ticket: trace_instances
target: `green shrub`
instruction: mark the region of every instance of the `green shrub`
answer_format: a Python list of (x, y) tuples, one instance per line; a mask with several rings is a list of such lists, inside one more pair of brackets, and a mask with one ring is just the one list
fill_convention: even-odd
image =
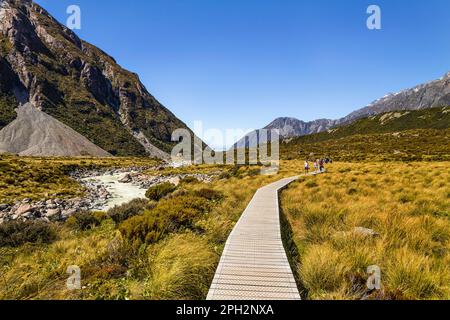
[(207, 188), (202, 188), (202, 189), (195, 191), (194, 194), (195, 195), (199, 197), (204, 198), (210, 201), (219, 201), (223, 199), (223, 194), (220, 192), (213, 189)]
[(309, 181), (306, 183), (306, 187), (310, 188), (314, 188), (318, 187), (318, 184), (314, 181)]
[(186, 177), (182, 179), (181, 178), (180, 184), (196, 184), (201, 182), (196, 178), (192, 176), (188, 176)]
[(154, 203), (150, 202), (145, 199), (136, 199), (127, 203), (114, 207), (107, 212), (108, 217), (112, 219), (117, 225), (124, 221), (134, 216), (143, 214), (146, 209), (150, 209), (154, 207)]
[(185, 195), (175, 198), (162, 200), (154, 209), (146, 211), (143, 215), (133, 217), (123, 222), (119, 227), (119, 229), (123, 236), (133, 242), (149, 243), (155, 243), (167, 235), (178, 231), (183, 228), (190, 229), (194, 229), (194, 224), (202, 215), (210, 210), (210, 204), (207, 199), (192, 195)]
[(253, 168), (248, 170), (247, 175), (251, 177), (257, 176), (261, 174), (261, 169), (259, 168)]
[(66, 221), (66, 225), (73, 229), (80, 231), (84, 231), (92, 229), (100, 225), (102, 221), (107, 217), (106, 213), (102, 212), (94, 212), (82, 211), (72, 216)]
[(56, 232), (51, 224), (40, 221), (8, 221), (0, 225), (0, 247), (17, 247), (27, 243), (50, 243), (57, 239)]
[(166, 182), (152, 187), (148, 189), (145, 196), (151, 200), (158, 201), (167, 195), (175, 191), (177, 188), (174, 184)]

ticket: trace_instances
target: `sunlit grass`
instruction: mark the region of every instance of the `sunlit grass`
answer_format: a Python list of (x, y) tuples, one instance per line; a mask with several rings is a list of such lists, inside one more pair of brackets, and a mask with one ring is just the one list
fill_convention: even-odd
[[(389, 299), (450, 299), (450, 172), (449, 162), (437, 163), (393, 163), (333, 164), (326, 175), (302, 179), (283, 193), (281, 205), (291, 224), (300, 253), (297, 271), (310, 299), (360, 299), (365, 292), (366, 270), (369, 265), (379, 265), (382, 271), (382, 292), (375, 293), (373, 297)], [(380, 235), (374, 237), (359, 235), (352, 230), (358, 227), (371, 228)]]
[[(303, 177), (282, 193), (282, 206), (294, 232), (294, 240), (299, 252), (297, 272), (305, 290), (303, 296), (312, 299), (360, 299), (365, 292), (366, 268), (370, 265), (379, 265), (382, 270), (383, 291), (372, 297), (390, 299), (424, 299), (449, 298), (449, 255), (450, 225), (449, 218), (450, 181), (448, 163), (356, 163), (352, 164), (338, 163), (329, 166), (327, 174), (315, 177)], [(197, 167), (149, 171), (150, 174), (213, 173), (217, 178), (211, 183), (185, 182), (170, 197), (185, 196), (207, 187), (223, 194), (223, 200), (210, 202), (208, 211), (195, 217), (193, 226), (181, 228), (153, 243), (130, 242), (119, 231), (119, 225), (106, 216), (101, 225), (83, 232), (68, 225), (57, 225), (58, 239), (51, 244), (25, 245), (18, 248), (0, 248), (0, 299), (204, 299), (228, 235), (258, 188), (276, 180), (302, 173), (303, 161), (284, 161), (277, 175), (269, 176), (260, 175), (258, 167), (205, 166)], [(68, 265), (79, 265), (82, 271), (82, 290), (68, 291), (65, 286), (68, 275), (66, 271)], [(354, 227), (370, 228), (380, 234), (372, 239), (351, 233)]]
[[(68, 223), (58, 227), (59, 240), (47, 245), (27, 245), (17, 248), (0, 248), (2, 252), (0, 259), (0, 280), (4, 285), (0, 286), (0, 299), (205, 299), (227, 237), (255, 192), (259, 187), (286, 176), (296, 174), (297, 163), (286, 163), (278, 175), (269, 176), (259, 175), (259, 167), (201, 166), (200, 173), (217, 173), (219, 177), (211, 183), (183, 183), (172, 196), (182, 195), (181, 189), (194, 193), (206, 188), (215, 190), (223, 194), (223, 200), (212, 203), (211, 209), (206, 214), (199, 216), (191, 230), (182, 229), (153, 244), (132, 243), (123, 238), (114, 222), (108, 218), (99, 226), (87, 231), (76, 230)], [(81, 268), (83, 289), (78, 291), (68, 291), (65, 286), (68, 275), (65, 271), (69, 265), (77, 265)], [(197, 173), (197, 167), (191, 168), (170, 169), (147, 172), (151, 174), (166, 174)]]

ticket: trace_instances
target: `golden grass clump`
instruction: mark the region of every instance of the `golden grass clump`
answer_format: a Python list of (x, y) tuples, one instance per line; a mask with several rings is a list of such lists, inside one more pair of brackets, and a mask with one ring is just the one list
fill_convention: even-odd
[(148, 297), (152, 299), (172, 299), (181, 300), (204, 299), (208, 292), (210, 284), (214, 275), (219, 256), (210, 247), (207, 241), (201, 237), (190, 233), (175, 235), (163, 243), (160, 250), (156, 250), (156, 254), (150, 257), (151, 275)]
[[(391, 163), (339, 163), (331, 165), (327, 174), (300, 180), (289, 187), (282, 195), (282, 207), (291, 225), (300, 254), (297, 271), (309, 299), (359, 299), (366, 294), (367, 266), (378, 265), (382, 272), (382, 290), (368, 297), (391, 299), (450, 299), (450, 209), (449, 193), (450, 179), (449, 163)], [(362, 230), (371, 229), (375, 234), (365, 234)]]

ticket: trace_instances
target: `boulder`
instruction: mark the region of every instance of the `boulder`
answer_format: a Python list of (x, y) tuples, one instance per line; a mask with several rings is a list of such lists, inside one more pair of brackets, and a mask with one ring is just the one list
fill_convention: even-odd
[(375, 231), (374, 230), (362, 227), (355, 227), (352, 232), (358, 235), (363, 236), (373, 237), (380, 236), (378, 235), (380, 234)]
[(118, 181), (118, 182), (123, 183), (130, 183), (132, 180), (132, 178), (130, 174), (128, 173), (126, 174), (121, 178)]
[(69, 210), (64, 210), (62, 213), (62, 217), (65, 219), (77, 213), (77, 210), (75, 209), (67, 209)]
[(179, 176), (176, 176), (171, 178), (167, 181), (170, 183), (175, 184), (173, 185), (177, 186), (179, 185), (181, 180)]
[(51, 210), (47, 210), (46, 214), (44, 215), (49, 218), (53, 218), (57, 216), (61, 213), (60, 209), (49, 209)]
[(33, 208), (30, 204), (23, 204), (19, 206), (16, 211), (15, 214), (20, 216), (30, 212), (34, 210), (34, 206)]

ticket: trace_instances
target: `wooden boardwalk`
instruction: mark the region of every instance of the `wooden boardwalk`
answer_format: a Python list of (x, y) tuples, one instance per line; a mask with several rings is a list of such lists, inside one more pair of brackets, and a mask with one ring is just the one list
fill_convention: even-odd
[(227, 241), (218, 267), (206, 300), (301, 300), (300, 295), (282, 243), (278, 195), (278, 191), (298, 178), (294, 177), (281, 180), (264, 187), (257, 191), (230, 235)]

